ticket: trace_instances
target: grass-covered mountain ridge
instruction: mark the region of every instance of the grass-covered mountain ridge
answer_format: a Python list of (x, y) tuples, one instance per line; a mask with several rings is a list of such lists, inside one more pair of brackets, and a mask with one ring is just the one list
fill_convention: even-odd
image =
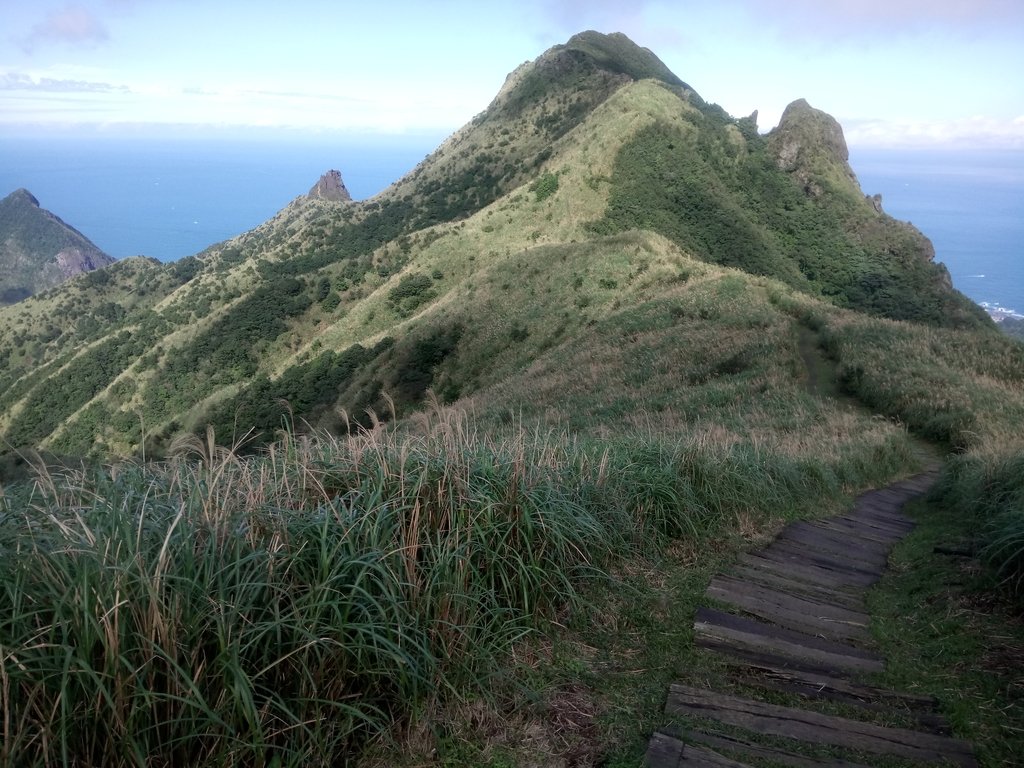
[(113, 260), (81, 233), (52, 213), (41, 207), (39, 201), (27, 189), (17, 189), (0, 201), (0, 306), (17, 302), (39, 291), (55, 286), (76, 275), (112, 264)]
[(886, 215), (876, 200), (865, 197), (850, 166), (841, 129), (834, 119), (799, 100), (790, 105), (777, 128), (762, 136), (753, 117), (736, 119), (702, 98), (650, 52), (621, 35), (583, 32), (512, 72), (492, 103), (405, 177), (372, 199), (356, 202), (306, 195), (252, 231), (172, 264), (130, 258), (0, 311), (0, 434), (10, 448), (34, 447), (69, 455), (160, 455), (175, 435), (212, 426), (225, 442), (253, 430), (269, 435), (289, 417), (334, 429), (415, 406), (431, 388), (444, 402), (479, 394), (491, 404), (494, 390), (550, 361), (568, 359), (604, 324), (621, 323), (699, 280), (725, 280), (797, 293), (827, 306), (935, 327), (989, 331), (986, 315), (954, 289), (922, 233)]

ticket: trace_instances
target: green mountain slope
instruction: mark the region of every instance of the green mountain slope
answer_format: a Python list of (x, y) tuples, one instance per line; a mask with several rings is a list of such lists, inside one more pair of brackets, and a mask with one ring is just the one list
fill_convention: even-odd
[[(58, 292), (0, 311), (0, 434), (9, 446), (35, 446), (66, 454), (160, 454), (176, 434), (213, 425), (225, 442), (255, 430), (269, 436), (285, 416), (335, 428), (413, 409), (431, 389), (447, 402), (486, 391), (528, 371), (546, 354), (565, 355), (591, 343), (594, 328), (645, 312), (651, 301), (667, 300), (692, 277), (723, 266), (738, 270), (730, 280), (769, 279), (827, 303), (877, 316), (994, 332), (984, 313), (951, 288), (945, 269), (931, 261), (931, 246), (920, 232), (885, 215), (857, 186), (836, 121), (799, 101), (790, 106), (778, 128), (762, 137), (750, 118), (735, 120), (694, 93), (651, 53), (621, 36), (585, 32), (514, 71), (490, 106), (405, 177), (373, 199), (360, 202), (299, 198), (259, 228), (173, 265), (136, 261), (105, 277), (76, 280)], [(634, 394), (622, 392), (624, 412)]]
[(76, 275), (109, 265), (114, 261), (79, 232), (48, 211), (41, 208), (37, 199), (25, 189), (19, 189), (0, 200), (0, 305), (14, 303), (33, 294), (55, 286)]

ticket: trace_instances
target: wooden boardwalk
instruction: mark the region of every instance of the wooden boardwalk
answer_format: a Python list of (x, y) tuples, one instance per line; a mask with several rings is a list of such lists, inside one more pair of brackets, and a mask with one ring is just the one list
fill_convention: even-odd
[[(765, 549), (743, 555), (730, 573), (715, 575), (705, 595), (724, 609), (701, 607), (696, 613), (693, 630), (698, 645), (725, 656), (733, 683), (764, 692), (764, 701), (680, 684), (671, 685), (665, 709), (666, 716), (687, 726), (663, 728), (651, 737), (645, 759), (648, 767), (765, 765), (808, 766), (854, 766), (897, 761), (919, 764), (977, 765), (971, 745), (953, 737), (933, 698), (883, 689), (864, 682), (864, 676), (884, 670), (884, 660), (873, 647), (863, 594), (885, 571), (890, 548), (914, 527), (900, 510), (907, 501), (923, 493), (934, 481), (934, 471), (861, 495), (848, 513), (829, 519), (791, 524)], [(814, 710), (814, 701), (843, 705), (851, 715), (842, 717)], [(892, 713), (913, 727), (895, 727), (877, 724), (879, 716)], [(799, 698), (800, 707), (767, 703), (781, 694)], [(844, 760), (843, 755), (854, 755), (859, 762)], [(814, 745), (818, 750), (802, 749), (800, 745)]]

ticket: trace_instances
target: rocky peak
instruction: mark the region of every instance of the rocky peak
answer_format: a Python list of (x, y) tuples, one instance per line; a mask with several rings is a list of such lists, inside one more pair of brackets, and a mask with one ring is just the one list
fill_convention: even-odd
[(26, 204), (36, 208), (40, 207), (39, 201), (26, 188), (19, 188), (9, 195), (5, 202), (9, 201), (11, 205), (22, 205)]
[(830, 115), (813, 107), (804, 99), (798, 99), (787, 106), (780, 121), (777, 131), (790, 137), (803, 139), (825, 147), (835, 158), (846, 162), (849, 158), (849, 153), (840, 124)]
[(342, 202), (350, 202), (352, 198), (343, 181), (340, 171), (336, 170), (330, 170), (323, 174), (317, 183), (313, 186), (308, 194), (308, 198), (321, 199)]
[(804, 99), (800, 99), (787, 106), (777, 127), (772, 131), (770, 136), (778, 166), (781, 170), (797, 174), (808, 186), (808, 193), (814, 195), (820, 194), (820, 188), (813, 179), (818, 176), (832, 176), (834, 171), (859, 187), (854, 174), (849, 165), (849, 152), (840, 124), (833, 117), (822, 111), (814, 108)]

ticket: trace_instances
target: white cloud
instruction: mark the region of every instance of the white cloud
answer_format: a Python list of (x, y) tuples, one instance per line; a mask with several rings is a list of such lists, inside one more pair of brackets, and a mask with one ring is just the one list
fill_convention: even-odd
[(28, 53), (43, 44), (62, 43), (77, 46), (94, 46), (109, 40), (109, 33), (103, 22), (90, 10), (79, 4), (69, 4), (59, 9), (49, 12), (42, 21), (34, 25), (28, 36), (23, 42), (23, 47)]
[(40, 91), (56, 93), (72, 93), (81, 92), (104, 93), (128, 93), (132, 90), (126, 85), (115, 85), (110, 83), (73, 79), (42, 77), (35, 78), (28, 74), (17, 72), (0, 73), (0, 91)]
[(976, 116), (968, 118), (938, 121), (885, 120), (881, 119), (857, 120), (844, 121), (844, 130), (847, 141), (851, 146), (886, 148), (918, 147), (949, 148), (987, 148), (1024, 149), (1024, 116), (1011, 119), (1000, 119), (983, 116)]

